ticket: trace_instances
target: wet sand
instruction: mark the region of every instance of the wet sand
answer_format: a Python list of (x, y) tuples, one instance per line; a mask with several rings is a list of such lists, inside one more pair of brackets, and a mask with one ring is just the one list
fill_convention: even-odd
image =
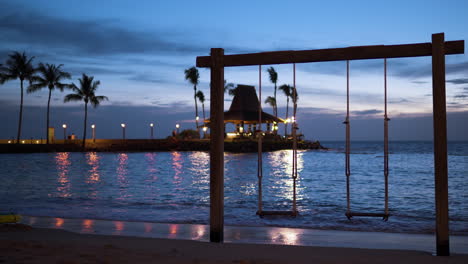
[(27, 225), (0, 225), (0, 263), (258, 263), (400, 263), (468, 263), (468, 255), (454, 254), (449, 257), (435, 257), (429, 252), (409, 250), (398, 250), (368, 249), (310, 246), (301, 246), (227, 243), (221, 244), (187, 240), (153, 238), (122, 236), (79, 234), (63, 230), (42, 228), (33, 228)]

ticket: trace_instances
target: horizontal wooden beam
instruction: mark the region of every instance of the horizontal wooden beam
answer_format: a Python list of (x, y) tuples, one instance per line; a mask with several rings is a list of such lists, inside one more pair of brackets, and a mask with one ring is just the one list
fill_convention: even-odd
[[(355, 60), (392, 58), (410, 57), (432, 56), (432, 43), (418, 43), (416, 44), (390, 45), (366, 46), (361, 46), (342, 48), (312, 50), (290, 51), (283, 51), (243, 54), (227, 55), (224, 56), (224, 67), (239, 66), (262, 65), (300, 63), (317, 62)], [(457, 41), (449, 41), (445, 42), (445, 54), (464, 54), (464, 40)], [(196, 59), (196, 67), (211, 67), (211, 60), (210, 56), (201, 56)]]

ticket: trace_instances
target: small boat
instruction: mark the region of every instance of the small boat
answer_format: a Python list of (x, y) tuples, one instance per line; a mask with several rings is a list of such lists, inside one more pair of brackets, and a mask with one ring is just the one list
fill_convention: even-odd
[(0, 215), (0, 224), (3, 223), (18, 223), (21, 219), (21, 215), (15, 214), (9, 214), (5, 215)]

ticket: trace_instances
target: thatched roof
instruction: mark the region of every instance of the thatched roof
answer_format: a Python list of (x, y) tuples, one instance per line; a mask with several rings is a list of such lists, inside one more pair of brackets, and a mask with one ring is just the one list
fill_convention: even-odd
[[(255, 88), (254, 86), (242, 85), (237, 85), (234, 97), (230, 107), (228, 111), (224, 112), (224, 123), (239, 123), (244, 122), (245, 124), (254, 123), (258, 123), (259, 111), (259, 103)], [(272, 122), (282, 123), (285, 121), (262, 111), (262, 123), (274, 123)]]

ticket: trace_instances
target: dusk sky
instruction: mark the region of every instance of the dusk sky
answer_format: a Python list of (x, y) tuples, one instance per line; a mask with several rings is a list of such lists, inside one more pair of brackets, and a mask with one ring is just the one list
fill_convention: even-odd
[[(194, 128), (193, 88), (184, 78), (184, 69), (194, 66), (196, 57), (208, 55), (211, 47), (224, 48), (226, 54), (283, 50), (298, 50), (370, 45), (383, 45), (430, 42), (432, 33), (444, 32), (446, 40), (465, 40), (465, 54), (467, 50), (468, 1), (242, 1), (102, 1), (2, 0), (0, 11), (0, 63), (4, 63), (12, 51), (24, 51), (31, 56), (35, 56), (34, 62), (64, 64), (63, 69), (71, 73), (75, 84), (83, 72), (102, 82), (97, 94), (109, 96), (109, 101), (90, 111), (89, 124), (96, 123), (98, 138), (120, 138), (120, 123), (126, 123), (128, 138), (148, 138), (150, 121), (156, 123), (156, 138), (167, 137), (177, 122), (184, 128)], [(307, 139), (330, 140), (343, 140), (346, 103), (346, 62), (297, 64), (296, 82), (299, 95), (298, 123)], [(432, 140), (432, 111), (431, 58), (388, 59), (388, 85), (390, 128), (390, 138), (394, 140)], [(357, 140), (377, 140), (382, 138), (383, 124), (383, 60), (352, 61), (350, 74), (353, 138)], [(446, 56), (448, 129), (449, 140), (468, 140), (468, 56), (463, 54)], [(23, 138), (45, 138), (47, 90), (25, 95)], [(2, 123), (0, 138), (10, 138), (16, 135), (20, 95), (19, 81), (12, 81), (0, 86), (0, 116)], [(83, 104), (62, 102), (67, 92), (54, 91), (51, 112), (51, 124), (61, 130), (61, 124), (67, 123), (71, 132), (81, 136), (83, 117)], [(225, 78), (228, 82), (258, 86), (258, 67), (226, 67)], [(279, 76), (278, 84), (293, 84), (292, 65), (273, 65)], [(205, 109), (209, 116), (209, 70), (200, 68), (200, 88), (206, 95)], [(273, 95), (273, 87), (264, 66), (262, 96)], [(278, 97), (280, 116), (284, 116), (286, 99), (279, 90)], [(226, 95), (225, 109), (229, 107), (230, 96)], [(264, 110), (271, 113), (271, 107), (264, 105)], [(59, 130), (56, 138), (62, 138)]]

